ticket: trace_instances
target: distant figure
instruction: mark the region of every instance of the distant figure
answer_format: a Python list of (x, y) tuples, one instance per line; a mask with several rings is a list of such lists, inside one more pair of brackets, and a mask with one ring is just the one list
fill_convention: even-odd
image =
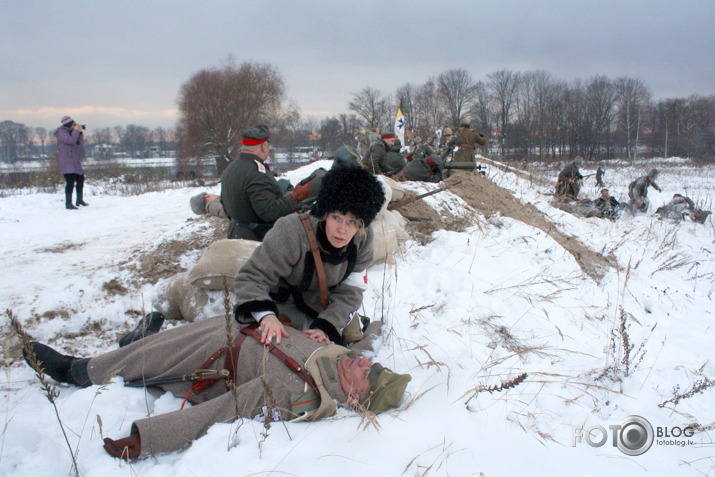
[(602, 179), (604, 174), (605, 174), (605, 170), (603, 169), (599, 166), (597, 169), (595, 179), (596, 177), (596, 187), (604, 187), (604, 184)]
[(615, 218), (616, 213), (620, 210), (621, 204), (612, 196), (610, 194), (608, 189), (605, 188), (600, 191), (600, 196), (594, 201), (593, 205), (598, 208), (602, 217), (609, 218)]
[(676, 193), (671, 201), (667, 204), (657, 209), (656, 213), (662, 217), (674, 220), (680, 220), (684, 219), (695, 220), (695, 204), (690, 198)]
[(579, 166), (583, 165), (583, 159), (581, 156), (577, 156), (574, 160), (567, 165), (558, 175), (555, 193), (556, 197), (563, 197), (577, 199), (580, 191), (582, 175), (579, 170)]
[(406, 163), (404, 155), (400, 152), (402, 147), (399, 139), (395, 138), (395, 144), (391, 147), (390, 147), (385, 155), (383, 160), (380, 164), (380, 173), (388, 176), (392, 176), (400, 172), (404, 168)]
[(629, 204), (633, 212), (641, 212), (645, 213), (648, 209), (649, 203), (647, 196), (649, 186), (651, 186), (661, 193), (662, 189), (655, 183), (655, 179), (658, 177), (658, 173), (657, 169), (653, 169), (645, 176), (643, 176), (630, 183), (628, 192), (629, 196)]
[(232, 220), (227, 237), (261, 241), (277, 219), (298, 210), (300, 202), (310, 195), (310, 183), (298, 185), (293, 191), (286, 194), (268, 169), (264, 162), (268, 155), (270, 147), (269, 139), (269, 130), (266, 125), (260, 124), (242, 132), (242, 147), (239, 157), (231, 162), (222, 174), (221, 185), (221, 201), (226, 214)]
[[(61, 118), (62, 126), (56, 129), (54, 134), (57, 139), (57, 164), (59, 172), (63, 175), (66, 181), (65, 192), (65, 207), (69, 210), (76, 210), (78, 206), (88, 206), (89, 204), (83, 201), (83, 187), (85, 178), (84, 171), (80, 163), (82, 148), (84, 142), (83, 131), (85, 126), (77, 124), (70, 116), (65, 116)], [(72, 203), (72, 193), (76, 187), (76, 207)]]
[(470, 129), (470, 123), (463, 120), (460, 124), (460, 129), (456, 137), (453, 141), (453, 145), (457, 146), (458, 150), (454, 154), (453, 158), (454, 162), (475, 162), (475, 150), (478, 145), (483, 146), (487, 144), (486, 137), (482, 134)]
[(382, 173), (381, 166), (384, 162), (387, 151), (395, 145), (396, 135), (392, 132), (384, 132), (377, 141), (372, 142), (367, 153), (363, 158), (363, 165), (375, 174)]

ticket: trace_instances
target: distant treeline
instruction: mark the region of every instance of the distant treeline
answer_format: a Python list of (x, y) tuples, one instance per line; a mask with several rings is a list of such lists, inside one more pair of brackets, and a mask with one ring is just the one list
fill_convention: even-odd
[[(694, 96), (653, 101), (651, 91), (643, 80), (627, 77), (610, 79), (605, 76), (595, 76), (585, 80), (578, 79), (570, 83), (558, 79), (546, 71), (515, 72), (504, 70), (489, 74), (484, 81), (475, 81), (466, 70), (449, 70), (422, 84), (405, 84), (388, 96), (368, 86), (355, 95), (349, 106), (367, 127), (382, 129), (393, 125), (395, 112), (399, 104), (405, 115), (407, 130), (422, 138), (431, 136), (436, 128), (448, 126), (454, 128), (463, 120), (470, 122), (472, 127), (490, 137), (490, 152), (503, 158), (540, 159), (571, 157), (581, 155), (588, 159), (628, 158), (669, 155), (711, 159), (715, 157), (715, 96)], [(324, 122), (321, 128), (330, 137), (329, 122)], [(337, 127), (340, 121), (333, 121), (332, 128)]]
[[(715, 157), (715, 96), (695, 95), (685, 98), (652, 99), (652, 92), (642, 79), (626, 77), (612, 79), (602, 76), (565, 82), (544, 71), (517, 72), (503, 70), (488, 74), (484, 80), (474, 80), (466, 70), (449, 70), (420, 84), (407, 83), (388, 95), (368, 86), (354, 94), (347, 107), (351, 112), (322, 119), (303, 118), (295, 104), (286, 104), (284, 79), (273, 65), (248, 62), (238, 65), (230, 57), (225, 65), (198, 71), (181, 86), (178, 102), (180, 116), (175, 129), (149, 128), (134, 124), (86, 131), (86, 149), (88, 155), (98, 158), (126, 155), (133, 157), (148, 157), (176, 152), (178, 161), (188, 164), (203, 158), (215, 158), (219, 173), (235, 155), (240, 145), (240, 130), (259, 121), (271, 125), (271, 145), (284, 148), (315, 147), (330, 152), (345, 144), (353, 145), (370, 130), (392, 130), (398, 106), (405, 115), (407, 144), (434, 137), (436, 130), (448, 127), (456, 129), (463, 120), (490, 139), (488, 154), (501, 159), (561, 159), (581, 155), (590, 160), (660, 156), (680, 156), (711, 160)], [(6, 162), (54, 155), (55, 142), (52, 131), (3, 120), (0, 124), (0, 160)]]

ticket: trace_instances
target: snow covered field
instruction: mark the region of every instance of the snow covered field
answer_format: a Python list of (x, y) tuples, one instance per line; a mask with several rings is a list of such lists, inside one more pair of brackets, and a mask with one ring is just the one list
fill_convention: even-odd
[[(274, 423), (268, 431), (257, 421), (215, 425), (188, 450), (126, 464), (108, 456), (102, 448), (102, 437), (126, 437), (134, 419), (179, 408), (182, 400), (166, 394), (157, 400), (143, 390), (124, 388), (120, 379), (101, 390), (98, 386), (82, 389), (59, 385), (58, 408), (83, 476), (145, 475), (150, 476), (242, 475), (313, 476), (517, 475), (552, 476), (715, 475), (714, 386), (672, 403), (698, 382), (715, 381), (714, 345), (715, 233), (712, 216), (704, 223), (660, 221), (650, 216), (626, 217), (619, 221), (576, 217), (548, 205), (555, 174), (548, 170), (545, 181), (530, 181), (490, 166), (489, 178), (547, 215), (563, 233), (574, 236), (594, 251), (615, 257), (620, 268), (607, 270), (600, 283), (583, 273), (574, 257), (543, 231), (503, 216), (469, 215), (471, 223), (462, 230), (438, 230), (425, 245), (409, 240), (393, 265), (381, 264), (369, 268), (370, 289), (365, 293), (364, 314), (385, 321), (385, 333), (373, 356), (391, 369), (413, 375), (404, 409), (380, 416), (375, 424), (363, 422), (358, 414), (343, 409), (332, 419), (311, 423)], [(24, 194), (0, 198), (0, 237), (4, 280), (0, 298), (34, 338), (77, 356), (91, 356), (116, 347), (116, 336), (135, 325), (137, 316), (149, 311), (158, 285), (138, 280), (131, 260), (167, 242), (211, 235), (210, 222), (191, 213), (187, 199), (199, 190), (187, 188), (122, 197), (105, 194), (101, 185), (87, 183), (85, 195), (90, 206), (78, 211), (64, 211), (62, 194)], [(69, 475), (72, 461), (55, 414), (31, 371), (19, 357), (19, 345), (2, 314), (3, 383), (0, 404), (0, 476)], [(674, 192), (685, 193), (698, 203), (711, 206), (715, 195), (715, 167), (695, 166), (684, 160), (659, 161), (661, 193), (650, 189), (652, 209), (669, 201)], [(653, 426), (653, 444), (643, 455), (630, 456), (613, 446), (614, 427), (630, 416), (641, 416)], [(606, 169), (605, 183), (619, 200), (626, 199), (626, 184), (653, 166), (646, 162)], [(425, 199), (435, 210), (463, 214), (470, 206), (449, 191)], [(586, 433), (592, 426), (602, 426), (608, 435), (601, 447), (587, 444)], [(491, 392), (486, 390), (522, 375), (528, 376), (513, 388)], [(179, 259), (185, 269), (197, 261), (201, 252), (192, 249)], [(287, 174), (294, 184), (323, 162)], [(592, 177), (581, 191), (587, 198), (598, 196)], [(123, 284), (128, 293), (111, 293), (107, 283)], [(598, 427), (590, 434), (592, 443), (602, 440)], [(690, 437), (680, 435), (687, 426), (697, 431)], [(412, 183), (414, 189), (432, 188)]]

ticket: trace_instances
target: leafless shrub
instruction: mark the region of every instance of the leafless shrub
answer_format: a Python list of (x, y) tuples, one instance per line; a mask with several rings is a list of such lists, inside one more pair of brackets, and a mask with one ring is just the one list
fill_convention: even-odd
[(505, 391), (514, 388), (526, 380), (529, 374), (523, 372), (510, 380), (504, 381), (497, 385), (485, 386), (487, 385), (479, 385), (465, 392), (459, 399), (471, 393), (471, 395), (464, 403), (466, 407), (472, 399), (476, 398), (479, 393), (486, 392), (492, 393)]
[(42, 363), (37, 357), (31, 344), (32, 339), (25, 331), (20, 323), (13, 314), (12, 310), (7, 309), (6, 314), (10, 322), (12, 328), (22, 342), (23, 349), (31, 366), (35, 372), (36, 376), (47, 399), (51, 404), (65, 440), (72, 462), (72, 466), (71, 475), (79, 477), (80, 474), (78, 469), (75, 452), (72, 448), (66, 433), (64, 424), (58, 410), (56, 401), (59, 396), (59, 391), (47, 380)]
[(663, 408), (669, 403), (673, 404), (675, 407), (681, 400), (690, 398), (697, 394), (703, 393), (708, 388), (715, 386), (715, 380), (712, 380), (706, 377), (698, 378), (694, 383), (693, 382), (687, 390), (680, 394), (680, 385), (674, 386), (672, 391), (673, 397), (658, 404), (658, 408)]

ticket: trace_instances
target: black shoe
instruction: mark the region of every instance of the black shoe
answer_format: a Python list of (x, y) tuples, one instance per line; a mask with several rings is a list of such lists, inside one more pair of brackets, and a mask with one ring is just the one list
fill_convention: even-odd
[(74, 206), (70, 203), (66, 203), (66, 209), (71, 210), (77, 210), (77, 207)]
[[(61, 383), (76, 384), (72, 378), (71, 373), (71, 366), (73, 361), (79, 359), (74, 357), (61, 354), (52, 348), (41, 343), (37, 342), (31, 342), (30, 345), (34, 352), (37, 359), (36, 365), (48, 376)], [(26, 350), (23, 346), (23, 356), (28, 365), (36, 369), (30, 361)]]
[(122, 336), (119, 340), (119, 346), (122, 347), (126, 346), (138, 340), (157, 333), (161, 328), (165, 318), (160, 312), (152, 312), (141, 319), (134, 330)]
[(89, 204), (80, 199), (76, 201), (76, 205), (79, 206), (89, 206)]

